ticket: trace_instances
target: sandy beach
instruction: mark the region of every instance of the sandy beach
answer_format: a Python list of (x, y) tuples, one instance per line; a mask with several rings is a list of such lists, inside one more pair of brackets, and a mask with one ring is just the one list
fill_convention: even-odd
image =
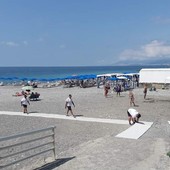
[[(133, 89), (135, 97), (136, 108), (142, 115), (140, 121), (154, 122), (152, 126), (146, 133), (136, 140), (132, 139), (116, 138), (115, 136), (129, 127), (129, 125), (127, 125), (91, 122), (86, 122), (37, 117), (35, 117), (0, 115), (0, 131), (1, 137), (29, 131), (44, 128), (51, 126), (56, 126), (56, 147), (57, 159), (65, 159), (69, 160), (59, 165), (55, 165), (52, 169), (65, 170), (70, 170), (79, 169), (83, 170), (92, 169), (99, 169), (121, 170), (125, 169), (138, 170), (142, 169), (149, 170), (165, 170), (170, 169), (170, 158), (166, 155), (170, 150), (169, 140), (170, 136), (170, 124), (167, 123), (170, 119), (169, 113), (170, 107), (170, 90), (157, 89), (157, 91), (150, 91), (149, 90), (145, 101), (143, 97), (143, 88)], [(37, 88), (33, 91), (40, 93), (40, 100), (36, 101), (31, 101), (31, 104), (28, 108), (29, 114), (42, 113), (66, 115), (65, 100), (71, 93), (76, 106), (72, 111), (79, 117), (84, 117), (127, 120), (127, 110), (130, 106), (129, 101), (128, 91), (122, 92), (120, 97), (117, 97), (113, 91), (110, 91), (107, 98), (104, 97), (104, 91), (102, 87), (100, 88), (93, 87), (89, 88), (81, 88), (77, 87), (71, 88), (53, 87), (55, 88)], [(21, 87), (13, 86), (0, 86), (0, 111), (22, 112), (22, 108), (20, 104), (21, 97), (15, 97), (11, 95), (21, 91)]]

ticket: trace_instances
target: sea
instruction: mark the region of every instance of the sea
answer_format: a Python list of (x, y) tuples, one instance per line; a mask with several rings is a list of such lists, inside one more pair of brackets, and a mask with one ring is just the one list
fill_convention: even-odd
[(24, 80), (33, 79), (31, 80), (38, 79), (49, 79), (64, 78), (69, 76), (78, 75), (88, 75), (92, 74), (99, 75), (97, 74), (116, 73), (137, 73), (143, 68), (169, 68), (170, 66), (160, 65), (146, 65), (142, 66), (85, 66), (65, 67), (0, 67), (0, 81), (11, 81)]

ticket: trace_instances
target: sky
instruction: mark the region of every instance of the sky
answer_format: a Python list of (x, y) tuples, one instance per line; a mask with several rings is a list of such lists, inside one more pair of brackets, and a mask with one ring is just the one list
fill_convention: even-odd
[(170, 64), (170, 0), (0, 0), (0, 66), (86, 66), (129, 65), (154, 64)]

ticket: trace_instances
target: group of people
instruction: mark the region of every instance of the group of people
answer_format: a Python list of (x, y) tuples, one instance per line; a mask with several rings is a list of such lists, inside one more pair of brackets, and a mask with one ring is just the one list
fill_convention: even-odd
[[(139, 117), (140, 119), (141, 115), (138, 111), (133, 108), (129, 108), (127, 111), (128, 117), (129, 125), (132, 125), (139, 122)], [(72, 99), (72, 95), (70, 93), (69, 95), (65, 102), (65, 108), (67, 108), (67, 111), (66, 116), (69, 116), (69, 111), (75, 119), (76, 116), (73, 114), (72, 108), (72, 104), (75, 108), (75, 105)], [(134, 106), (135, 106), (134, 100), (133, 102)], [(131, 95), (132, 98), (135, 96)], [(132, 92), (131, 90), (131, 94), (133, 94)]]
[[(129, 124), (131, 125), (139, 121), (139, 119), (141, 116), (141, 114), (139, 112), (132, 108), (130, 108), (130, 110), (129, 108), (127, 112), (128, 116)], [(135, 100), (134, 95), (131, 89), (129, 92), (130, 104), (131, 107), (133, 103), (133, 106), (137, 106), (135, 104)], [(147, 91), (147, 86), (145, 83), (143, 92), (144, 94), (144, 99), (146, 99)]]
[[(137, 122), (138, 122), (140, 117), (141, 117), (141, 115), (137, 110), (133, 108), (129, 108), (127, 111), (129, 124), (132, 125)], [(131, 106), (136, 106), (135, 101), (134, 93), (133, 92), (131, 88), (129, 91), (130, 106), (133, 107)], [(104, 94), (106, 98), (108, 94), (108, 92), (110, 88), (109, 84), (106, 84), (104, 87)], [(116, 93), (117, 91), (117, 96), (120, 96), (121, 88), (122, 87), (118, 84), (115, 89)], [(146, 99), (147, 91), (147, 86), (145, 83), (143, 92), (144, 94), (144, 99)]]
[[(128, 119), (130, 125), (132, 125), (139, 121), (139, 119), (141, 116), (141, 115), (138, 111), (133, 108), (129, 108), (127, 111)], [(68, 97), (65, 101), (65, 109), (67, 109), (66, 116), (70, 116), (69, 115), (70, 112), (71, 114), (74, 118), (77, 116), (73, 113), (72, 106), (76, 107), (75, 106), (75, 105), (72, 99), (72, 95), (70, 93)], [(27, 105), (30, 105), (29, 99), (27, 99), (27, 94), (25, 93), (23, 98), (21, 100), (21, 106), (23, 106), (23, 113), (27, 113), (28, 115)], [(131, 107), (133, 103), (133, 106), (137, 106), (135, 104), (135, 100), (134, 95), (131, 89), (129, 92), (130, 104)], [(109, 84), (108, 86), (107, 84), (105, 87), (105, 97), (107, 97), (108, 91), (110, 88)], [(147, 86), (145, 84), (144, 89), (144, 99), (146, 99), (147, 90)], [(119, 91), (117, 95), (121, 95), (119, 93)]]
[[(104, 87), (104, 96), (107, 97), (108, 95), (108, 93), (111, 88), (110, 89), (110, 85), (108, 82)], [(121, 85), (119, 84), (117, 84), (115, 88), (113, 90), (116, 92), (117, 96), (120, 96), (121, 90), (122, 92)]]
[[(69, 116), (69, 111), (75, 119), (76, 116), (73, 114), (72, 108), (72, 104), (75, 108), (75, 105), (72, 99), (72, 95), (70, 93), (69, 95), (65, 102), (65, 107), (67, 110), (66, 116)], [(27, 106), (30, 105), (29, 99), (27, 98), (27, 94), (25, 93), (24, 92), (23, 97), (21, 100), (21, 105), (23, 108), (23, 113), (27, 113), (28, 114)]]

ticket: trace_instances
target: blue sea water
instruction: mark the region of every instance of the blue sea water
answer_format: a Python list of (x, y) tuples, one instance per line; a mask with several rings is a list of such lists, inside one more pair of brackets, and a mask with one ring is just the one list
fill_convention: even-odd
[(7, 78), (10, 80), (17, 78), (33, 78), (38, 79), (42, 78), (46, 79), (53, 78), (62, 78), (73, 75), (77, 75), (96, 74), (114, 73), (118, 72), (125, 73), (134, 73), (138, 72), (143, 68), (168, 68), (168, 66), (161, 65), (147, 66), (149, 65), (145, 66), (90, 66), (70, 67), (0, 67), (0, 79)]

